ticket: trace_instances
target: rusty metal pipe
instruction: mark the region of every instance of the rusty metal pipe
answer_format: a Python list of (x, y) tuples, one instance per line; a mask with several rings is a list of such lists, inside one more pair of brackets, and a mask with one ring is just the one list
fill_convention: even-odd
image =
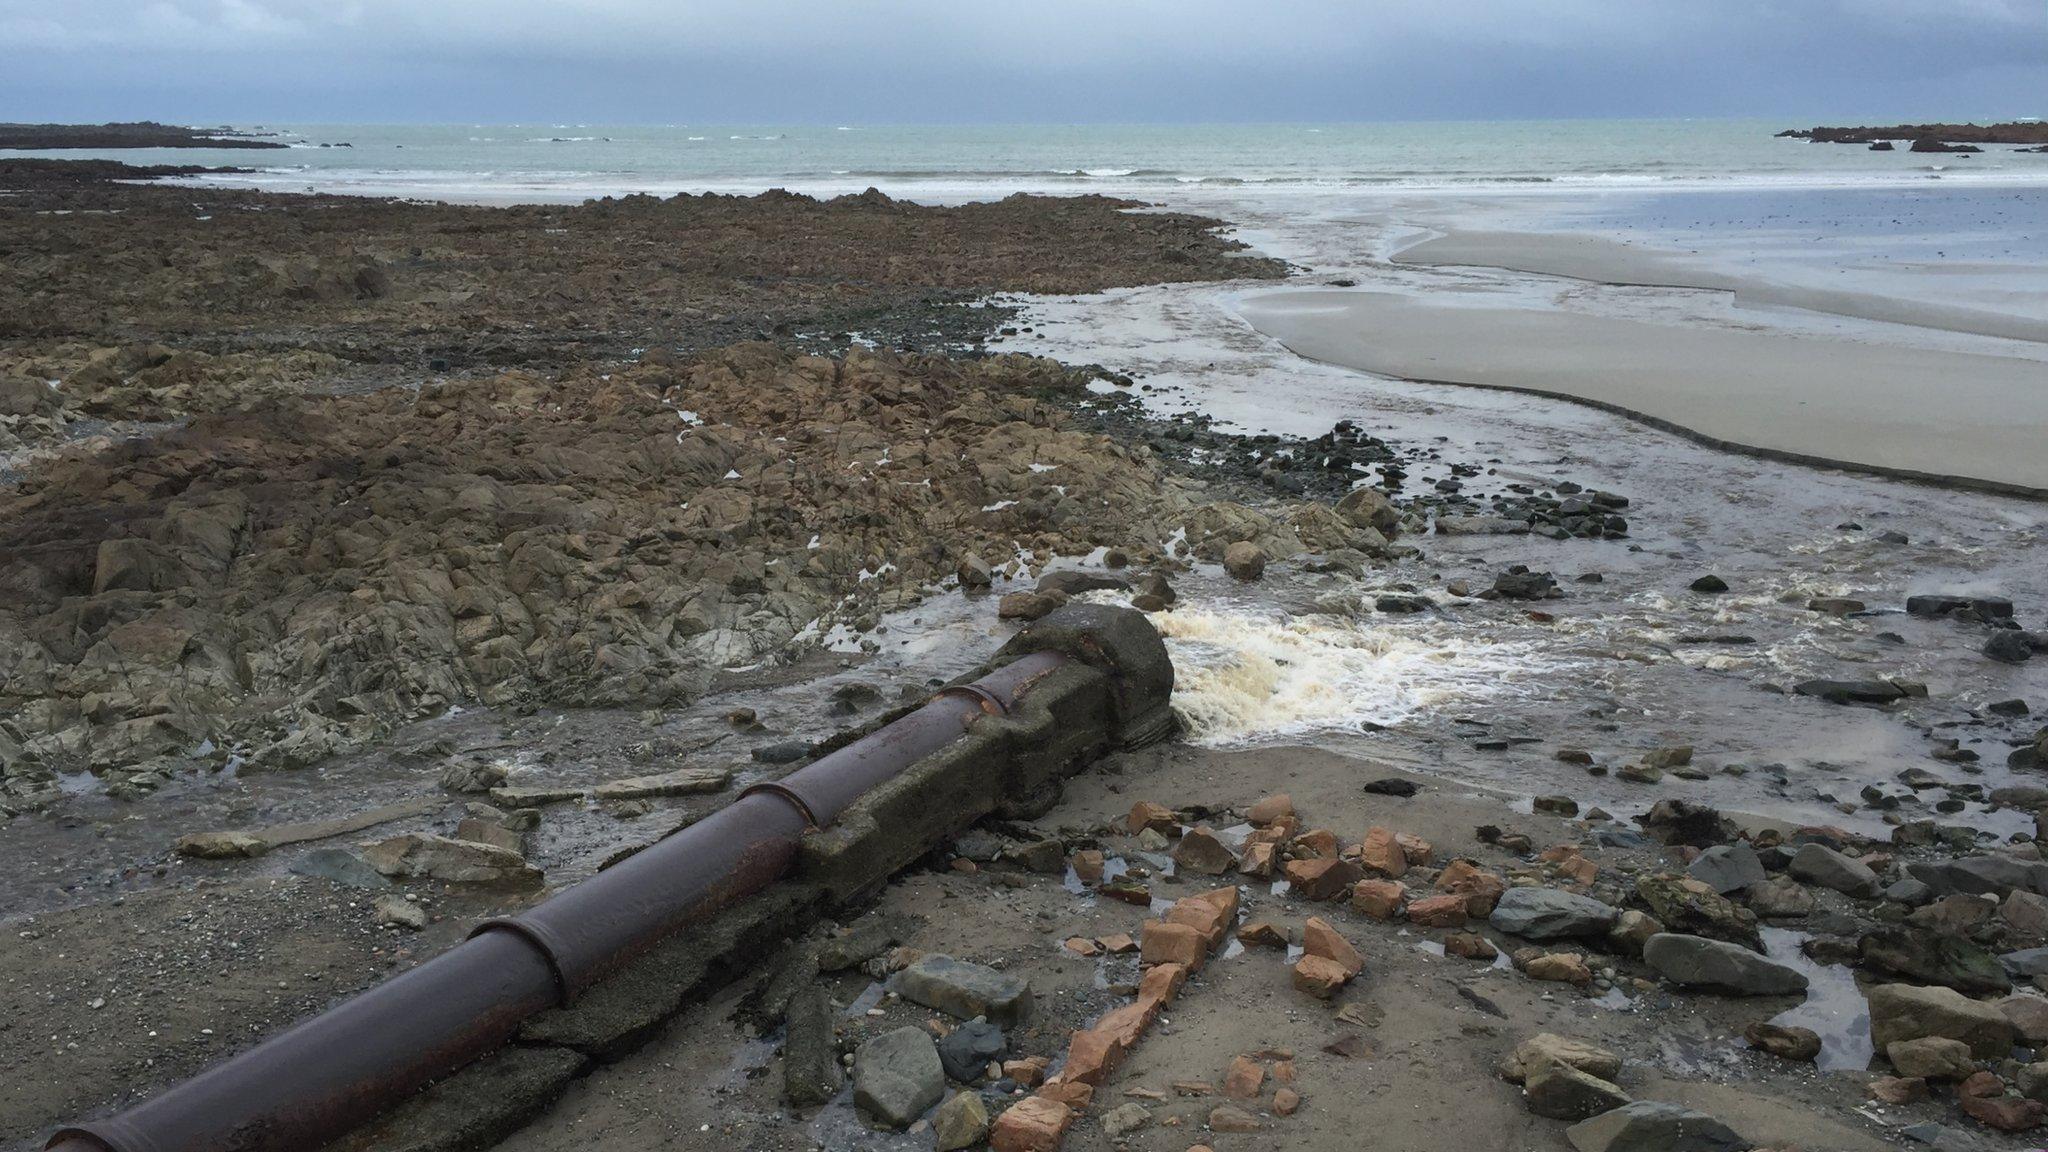
[(752, 787), (731, 805), (518, 916), (487, 920), (461, 945), (118, 1115), (58, 1130), (46, 1145), (47, 1152), (296, 1152), (324, 1144), (435, 1080), (506, 1044), (528, 1016), (568, 1001), (678, 930), (771, 883), (792, 865), (805, 831), (830, 825), (858, 796), (965, 734), (982, 715), (1001, 714), (1067, 658), (1049, 651), (1024, 657), (963, 688), (947, 689), (918, 710), (770, 785)]

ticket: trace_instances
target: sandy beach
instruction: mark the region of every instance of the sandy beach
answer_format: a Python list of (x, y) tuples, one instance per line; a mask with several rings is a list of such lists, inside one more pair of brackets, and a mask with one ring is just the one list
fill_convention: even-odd
[(1652, 420), (1724, 447), (2024, 494), (2048, 495), (2048, 456), (2040, 451), (2039, 429), (2048, 425), (2048, 363), (2025, 359), (1935, 352), (1789, 335), (1680, 327), (1556, 310), (1499, 308), (1385, 293), (1325, 290), (1252, 294), (1240, 307), (1247, 321), (1303, 356), (1398, 378), (1522, 390), (1585, 401)]

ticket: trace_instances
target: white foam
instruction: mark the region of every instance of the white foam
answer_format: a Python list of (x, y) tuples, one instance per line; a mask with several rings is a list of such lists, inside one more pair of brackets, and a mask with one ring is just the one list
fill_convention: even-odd
[(1525, 643), (1482, 641), (1424, 627), (1365, 627), (1343, 618), (1182, 608), (1153, 615), (1174, 660), (1177, 678), (1173, 702), (1196, 743), (1222, 745), (1319, 730), (1358, 730), (1370, 725), (1392, 726), (1411, 721), (1438, 707), (1519, 693), (1518, 685), (1556, 665)]

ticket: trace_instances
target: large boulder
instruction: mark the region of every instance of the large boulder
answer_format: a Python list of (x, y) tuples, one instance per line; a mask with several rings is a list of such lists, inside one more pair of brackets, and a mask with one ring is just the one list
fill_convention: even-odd
[(2006, 1015), (1995, 1005), (1974, 1000), (1948, 988), (1885, 983), (1868, 989), (1867, 995), (1873, 1043), (1882, 1051), (1897, 1041), (1936, 1036), (1959, 1040), (1969, 1045), (1977, 1059), (2000, 1059), (2011, 1053), (2015, 1030)]
[(1768, 877), (1754, 849), (1744, 842), (1709, 847), (1686, 869), (1689, 876), (1713, 888), (1716, 893), (1724, 895), (1765, 882)]
[(1524, 1088), (1525, 1103), (1532, 1114), (1558, 1120), (1582, 1120), (1630, 1103), (1630, 1098), (1618, 1085), (1565, 1064), (1545, 1061), (1527, 1076)]
[(1546, 1063), (1561, 1063), (1601, 1079), (1613, 1081), (1623, 1066), (1620, 1057), (1614, 1053), (1582, 1041), (1550, 1033), (1540, 1033), (1522, 1042), (1500, 1064), (1501, 1076), (1512, 1083), (1521, 1084), (1539, 1066)]
[(1336, 504), (1336, 511), (1353, 524), (1370, 528), (1389, 538), (1396, 536), (1401, 517), (1389, 498), (1382, 491), (1366, 486), (1362, 486), (1352, 490)]
[(1701, 986), (1739, 995), (1785, 995), (1805, 992), (1809, 982), (1805, 975), (1736, 944), (1694, 936), (1666, 932), (1651, 937), (1644, 946), (1644, 960), (1669, 981), (1686, 987)]
[(1911, 925), (1882, 926), (1862, 936), (1858, 946), (1865, 966), (1923, 983), (1944, 985), (1969, 994), (2001, 993), (2010, 989), (2011, 979), (1998, 957), (1960, 934)]
[(2048, 897), (2048, 863), (2022, 860), (2003, 855), (1986, 855), (1939, 862), (1916, 862), (1908, 865), (1909, 875), (1929, 885), (1935, 895), (1990, 893), (2002, 897), (2013, 891), (2024, 891)]
[(1490, 917), (1490, 922), (1497, 930), (1535, 940), (1604, 936), (1617, 918), (1617, 910), (1601, 901), (1556, 889), (1536, 887), (1509, 888), (1499, 899)]
[(922, 957), (892, 977), (889, 987), (905, 1000), (969, 1021), (979, 1016), (1001, 1025), (1015, 1025), (1029, 1016), (1033, 1002), (1029, 985), (1022, 977), (935, 952)]
[(1858, 898), (1870, 898), (1877, 894), (1880, 886), (1877, 875), (1864, 863), (1818, 843), (1806, 843), (1794, 856), (1788, 869), (1792, 876), (1807, 883), (1837, 891)]
[(1636, 887), (1637, 894), (1667, 931), (1729, 941), (1762, 952), (1762, 946), (1755, 913), (1736, 904), (1714, 891), (1711, 886), (1696, 879), (1667, 874), (1639, 876)]
[(1674, 1104), (1656, 1101), (1637, 1101), (1574, 1125), (1565, 1134), (1577, 1152), (1739, 1152), (1752, 1145), (1712, 1116)]
[(931, 1037), (916, 1026), (906, 1026), (868, 1040), (856, 1050), (854, 1068), (854, 1097), (856, 1105), (864, 1112), (892, 1128), (908, 1128), (944, 1097), (946, 1080), (944, 1069)]

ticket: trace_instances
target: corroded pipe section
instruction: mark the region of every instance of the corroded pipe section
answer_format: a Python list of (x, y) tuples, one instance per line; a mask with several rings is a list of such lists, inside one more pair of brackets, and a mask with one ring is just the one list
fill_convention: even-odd
[(1006, 714), (1038, 681), (1068, 661), (1067, 655), (1048, 650), (1019, 657), (969, 686), (945, 690), (920, 709), (778, 781), (750, 789), (728, 807), (519, 915), (485, 921), (464, 944), (114, 1117), (60, 1129), (45, 1146), (52, 1152), (298, 1152), (324, 1144), (433, 1081), (505, 1045), (528, 1016), (561, 1005), (679, 930), (768, 885), (788, 870), (807, 831), (828, 826), (860, 795), (963, 736), (982, 716)]

